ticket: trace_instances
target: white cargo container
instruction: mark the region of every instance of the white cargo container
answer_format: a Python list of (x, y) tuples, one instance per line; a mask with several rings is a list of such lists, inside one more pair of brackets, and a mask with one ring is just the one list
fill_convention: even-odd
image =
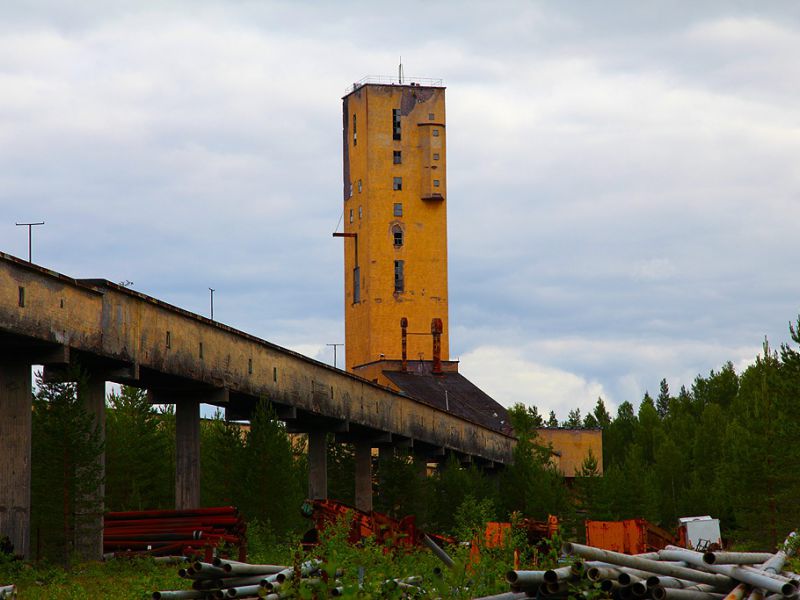
[(701, 551), (705, 551), (714, 548), (718, 549), (722, 547), (722, 543), (719, 519), (706, 515), (707, 516), (687, 517), (679, 518), (679, 536), (680, 544), (685, 547)]

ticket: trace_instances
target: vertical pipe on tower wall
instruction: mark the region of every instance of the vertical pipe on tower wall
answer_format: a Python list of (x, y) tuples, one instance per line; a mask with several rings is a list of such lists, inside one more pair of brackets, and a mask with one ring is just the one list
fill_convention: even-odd
[(402, 362), (402, 372), (407, 372), (407, 336), (408, 320), (406, 317), (402, 317), (400, 321), (401, 329)]
[(442, 374), (441, 353), (441, 336), (443, 328), (442, 320), (438, 318), (433, 318), (431, 324), (431, 331), (433, 339), (433, 373), (438, 374)]

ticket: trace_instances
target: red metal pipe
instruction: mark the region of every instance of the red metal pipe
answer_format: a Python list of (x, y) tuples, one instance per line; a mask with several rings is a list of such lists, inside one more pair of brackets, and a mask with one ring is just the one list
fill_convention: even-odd
[(442, 374), (441, 353), (441, 336), (443, 329), (442, 319), (434, 318), (431, 323), (431, 331), (433, 339), (433, 367), (432, 372), (435, 374)]

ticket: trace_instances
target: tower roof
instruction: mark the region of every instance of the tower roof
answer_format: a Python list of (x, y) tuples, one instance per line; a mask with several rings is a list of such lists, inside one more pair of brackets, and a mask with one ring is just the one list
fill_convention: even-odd
[(443, 79), (439, 78), (413, 77), (403, 77), (401, 81), (398, 76), (376, 76), (368, 75), (348, 86), (345, 91), (345, 97), (365, 86), (372, 85), (392, 87), (412, 87), (435, 88), (444, 89)]

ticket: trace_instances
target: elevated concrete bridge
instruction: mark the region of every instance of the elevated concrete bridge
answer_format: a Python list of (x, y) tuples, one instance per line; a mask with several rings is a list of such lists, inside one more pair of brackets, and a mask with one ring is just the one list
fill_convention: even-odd
[[(0, 536), (9, 535), (18, 553), (29, 555), (31, 444), (31, 365), (44, 365), (46, 377), (66, 372), (69, 366), (78, 362), (89, 378), (83, 400), (99, 424), (104, 425), (105, 383), (109, 381), (146, 388), (153, 402), (176, 405), (176, 504), (179, 509), (200, 505), (199, 404), (206, 403), (226, 408), (228, 419), (247, 419), (260, 399), (267, 400), (290, 431), (309, 433), (309, 497), (327, 497), (326, 442), (331, 432), (337, 441), (356, 444), (356, 503), (362, 508), (371, 509), (371, 448), (383, 446), (406, 446), (429, 461), (449, 454), (488, 467), (510, 463), (515, 439), (497, 431), (206, 318), (105, 280), (77, 280), (0, 252)], [(98, 536), (81, 542), (80, 552), (86, 557), (100, 557), (102, 517), (98, 516)]]

